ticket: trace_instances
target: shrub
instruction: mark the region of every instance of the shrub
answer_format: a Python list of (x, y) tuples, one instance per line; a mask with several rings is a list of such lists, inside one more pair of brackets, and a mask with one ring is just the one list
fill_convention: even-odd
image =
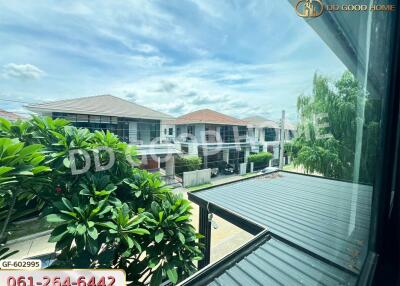
[(269, 162), (272, 158), (272, 154), (268, 152), (259, 152), (261, 153), (251, 154), (248, 158), (248, 162), (253, 162), (254, 164), (254, 168), (256, 169), (260, 169), (265, 167), (268, 166)]
[(185, 156), (183, 157), (177, 157), (175, 161), (175, 172), (180, 176), (184, 173), (182, 172), (194, 171), (200, 169), (202, 165), (202, 160), (200, 157), (196, 156)]
[[(56, 243), (57, 257), (52, 267), (75, 268), (120, 268), (126, 271), (128, 280), (135, 285), (143, 285), (150, 279), (152, 285), (159, 285), (161, 281), (167, 278), (175, 284), (196, 270), (194, 261), (203, 258), (198, 240), (200, 236), (191, 224), (191, 206), (189, 201), (167, 189), (158, 175), (134, 168), (132, 164), (136, 154), (134, 149), (119, 140), (117, 136), (109, 132), (95, 132), (71, 126), (64, 120), (53, 120), (49, 118), (35, 117), (31, 120), (12, 123), (0, 119), (0, 148), (15, 145), (25, 154), (29, 151), (34, 151), (38, 159), (32, 155), (26, 160), (21, 162), (29, 166), (26, 171), (38, 181), (36, 173), (43, 175), (44, 182), (30, 181), (28, 185), (32, 187), (32, 197), (24, 196), (18, 198), (23, 201), (35, 199), (45, 207), (43, 212), (48, 222), (55, 226), (49, 240)], [(71, 167), (74, 162), (78, 168), (85, 164), (85, 152), (92, 162), (98, 157), (101, 165), (106, 165), (110, 159), (110, 154), (99, 147), (106, 147), (112, 150), (116, 161), (109, 169), (96, 171), (95, 164), (91, 164), (85, 173), (72, 175)], [(10, 169), (1, 165), (4, 178), (0, 182), (10, 182), (8, 172), (15, 172), (20, 169)], [(69, 154), (73, 150), (77, 151), (72, 163)], [(0, 203), (5, 199), (0, 196)], [(13, 147), (7, 147), (11, 152)]]
[(33, 144), (27, 146), (16, 138), (0, 138), (0, 219), (2, 222), (0, 232), (0, 243), (5, 242), (8, 224), (13, 220), (26, 214), (25, 210), (12, 215), (15, 211), (16, 200), (20, 197), (26, 197), (28, 193), (36, 193), (43, 183), (49, 182), (47, 176), (43, 177), (40, 175), (52, 171), (48, 166), (44, 166), (43, 163), (45, 156), (42, 152), (43, 146), (39, 144)]

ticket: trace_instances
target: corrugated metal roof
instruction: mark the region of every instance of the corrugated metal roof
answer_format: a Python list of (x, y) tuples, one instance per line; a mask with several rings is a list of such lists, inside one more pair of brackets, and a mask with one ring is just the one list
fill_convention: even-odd
[(285, 172), (279, 172), (273, 174), (224, 185), (191, 194), (204, 200), (215, 204), (258, 223), (267, 226), (271, 232), (315, 254), (356, 273), (360, 271), (367, 249), (372, 191), (372, 186), (356, 184)]
[(228, 286), (245, 285), (247, 286), (258, 285), (355, 285), (356, 281), (356, 276), (342, 271), (307, 254), (276, 239), (273, 238), (256, 248), (253, 252), (242, 259), (213, 280), (212, 282), (206, 284), (212, 286)]

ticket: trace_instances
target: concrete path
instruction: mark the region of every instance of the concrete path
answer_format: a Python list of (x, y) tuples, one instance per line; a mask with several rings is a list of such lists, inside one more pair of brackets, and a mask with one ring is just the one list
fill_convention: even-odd
[(18, 242), (7, 245), (11, 250), (18, 250), (20, 251), (9, 259), (22, 259), (41, 255), (48, 254), (54, 252), (55, 248), (55, 243), (49, 243), (48, 240), (50, 235), (47, 234), (42, 236), (34, 238), (28, 238), (25, 240), (21, 240)]

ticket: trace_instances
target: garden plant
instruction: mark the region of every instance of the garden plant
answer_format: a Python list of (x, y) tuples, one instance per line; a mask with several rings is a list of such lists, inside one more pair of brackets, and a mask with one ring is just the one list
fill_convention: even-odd
[[(182, 195), (174, 194), (162, 181), (159, 176), (137, 168), (132, 164), (137, 158), (134, 148), (121, 141), (113, 133), (101, 131), (90, 132), (86, 129), (73, 127), (65, 120), (34, 116), (31, 120), (12, 122), (0, 119), (0, 217), (2, 224), (2, 237), (5, 242), (8, 225), (22, 216), (39, 214), (46, 217), (47, 221), (54, 226), (49, 241), (56, 243), (57, 256), (51, 268), (120, 268), (126, 271), (128, 280), (134, 285), (158, 285), (167, 279), (174, 284), (196, 271), (195, 261), (202, 259), (201, 244), (197, 241), (200, 237), (191, 223), (191, 205)], [(85, 172), (73, 174), (71, 167), (82, 170), (90, 162)], [(107, 166), (111, 159), (114, 163), (109, 167), (99, 170), (98, 166)], [(7, 249), (2, 249), (0, 254), (7, 255)]]

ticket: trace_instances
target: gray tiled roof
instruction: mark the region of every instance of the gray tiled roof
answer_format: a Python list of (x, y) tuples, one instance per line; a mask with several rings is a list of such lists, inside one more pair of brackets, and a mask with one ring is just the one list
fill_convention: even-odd
[(26, 106), (29, 110), (36, 112), (59, 112), (83, 114), (87, 114), (122, 117), (133, 118), (155, 119), (159, 120), (172, 119), (173, 117), (167, 114), (160, 112), (151, 109), (127, 100), (111, 95), (97, 95), (99, 96), (84, 97), (65, 100), (55, 101), (37, 104), (33, 104)]

